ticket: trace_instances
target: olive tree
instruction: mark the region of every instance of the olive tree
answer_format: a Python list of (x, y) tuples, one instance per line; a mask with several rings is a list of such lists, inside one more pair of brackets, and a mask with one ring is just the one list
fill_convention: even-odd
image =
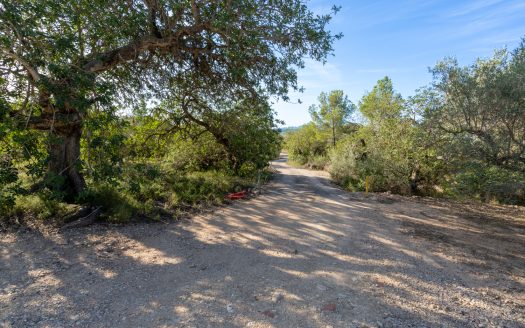
[(493, 57), (485, 60), (480, 59), (470, 66), (461, 67), (455, 59), (447, 59), (439, 63), (432, 71), (434, 75), (434, 82), (431, 89), (435, 95), (432, 106), (428, 106), (425, 115), (426, 121), (449, 139), (449, 152), (453, 154), (463, 154), (464, 159), (477, 160), (486, 164), (515, 171), (525, 172), (525, 89), (523, 82), (525, 77), (525, 41), (519, 46), (512, 54), (505, 50), (497, 51)]

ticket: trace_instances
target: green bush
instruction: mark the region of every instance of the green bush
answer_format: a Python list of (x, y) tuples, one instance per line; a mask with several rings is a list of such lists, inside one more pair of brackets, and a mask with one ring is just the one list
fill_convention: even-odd
[(82, 195), (79, 200), (82, 202), (87, 202), (96, 206), (102, 206), (102, 218), (110, 222), (120, 223), (129, 221), (140, 212), (141, 207), (144, 203), (139, 201), (126, 191), (119, 188), (113, 184), (103, 183), (102, 184), (93, 186)]
[(307, 167), (316, 170), (324, 170), (329, 164), (329, 157), (325, 155), (316, 155), (318, 156), (314, 156), (309, 159), (306, 165)]
[(16, 195), (17, 195), (19, 191), (18, 176), (18, 170), (14, 167), (11, 159), (6, 155), (0, 157), (0, 213), (5, 213), (5, 217), (7, 214), (12, 212), (12, 209), (15, 204)]
[(457, 198), (463, 198), (467, 195), (481, 201), (525, 205), (525, 174), (504, 169), (494, 166), (489, 166), (473, 162), (463, 166), (461, 171), (453, 175), (446, 187), (448, 193)]
[(218, 144), (211, 134), (205, 132), (197, 139), (193, 140), (188, 138), (183, 138), (182, 134), (176, 134), (170, 139), (170, 143), (167, 147), (165, 154), (162, 158), (162, 162), (165, 170), (188, 171), (198, 171), (212, 169), (227, 169), (229, 164), (227, 159), (228, 157), (226, 151), (222, 145)]
[(400, 120), (383, 126), (376, 130), (369, 127), (363, 127), (355, 134), (342, 140), (338, 144), (330, 153), (330, 159), (331, 163), (329, 171), (336, 182), (352, 190), (365, 190), (365, 181), (369, 176), (369, 190), (378, 192), (389, 191), (402, 194), (411, 194), (410, 178), (417, 162), (413, 148), (410, 132), (411, 127)]
[(344, 139), (339, 141), (335, 148), (330, 151), (330, 162), (329, 171), (333, 179), (339, 184), (345, 188), (354, 191), (361, 189), (359, 185), (361, 184), (361, 175), (359, 171), (359, 164), (358, 162), (359, 152), (357, 148), (358, 143), (356, 142), (355, 137), (347, 137)]
[(222, 171), (203, 171), (187, 172), (171, 170), (167, 171), (162, 170), (161, 165), (137, 163), (123, 171), (123, 176), (115, 183), (98, 183), (80, 197), (79, 201), (102, 207), (102, 218), (112, 222), (122, 223), (134, 219), (145, 217), (152, 219), (157, 219), (161, 217), (174, 217), (179, 210), (204, 204), (221, 204), (226, 193), (245, 189), (253, 185), (253, 177), (245, 178), (234, 176)]
[(79, 207), (76, 205), (70, 204), (63, 202), (56, 198), (53, 192), (49, 190), (43, 190), (37, 193), (26, 195), (21, 195), (16, 198), (13, 210), (14, 214), (23, 217), (31, 217), (42, 220), (61, 218), (75, 211)]
[(287, 133), (284, 138), (284, 146), (288, 153), (289, 160), (300, 165), (304, 165), (309, 167), (323, 169), (327, 163), (327, 154), (329, 146), (329, 136), (321, 132), (314, 123), (310, 123), (295, 130)]

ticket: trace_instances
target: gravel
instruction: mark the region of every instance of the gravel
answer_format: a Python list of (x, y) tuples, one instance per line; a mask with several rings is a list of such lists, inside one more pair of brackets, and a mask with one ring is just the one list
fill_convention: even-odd
[(0, 235), (0, 327), (447, 327), (525, 327), (525, 216), (522, 208), (456, 203), (439, 200), (403, 197), (385, 194), (368, 195), (343, 191), (333, 185), (324, 173), (289, 167), (282, 159), (273, 164), (278, 172), (261, 196), (171, 224), (96, 225), (64, 231), (24, 230)]

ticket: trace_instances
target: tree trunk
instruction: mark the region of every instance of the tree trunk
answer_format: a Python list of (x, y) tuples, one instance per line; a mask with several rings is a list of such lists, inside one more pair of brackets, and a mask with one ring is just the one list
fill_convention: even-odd
[(223, 145), (227, 153), (229, 161), (230, 161), (231, 168), (234, 172), (238, 172), (239, 168), (239, 163), (237, 158), (233, 152), (232, 152), (230, 143), (228, 139), (223, 137), (217, 136), (216, 135), (216, 140), (222, 145)]
[(56, 177), (60, 176), (64, 179), (58, 186), (54, 183), (53, 187), (65, 193), (65, 200), (72, 201), (85, 189), (86, 185), (84, 178), (79, 171), (80, 165), (80, 142), (82, 130), (79, 126), (67, 132), (56, 132), (52, 133), (51, 140), (49, 147), (49, 160), (47, 170), (47, 175), (48, 181), (53, 181)]
[(336, 145), (336, 137), (335, 124), (336, 123), (332, 122), (332, 135), (333, 147), (337, 146)]
[(420, 171), (419, 164), (417, 164), (413, 170), (410, 179), (410, 185), (411, 193), (414, 194), (418, 194), (419, 190), (418, 189), (418, 185), (420, 177)]

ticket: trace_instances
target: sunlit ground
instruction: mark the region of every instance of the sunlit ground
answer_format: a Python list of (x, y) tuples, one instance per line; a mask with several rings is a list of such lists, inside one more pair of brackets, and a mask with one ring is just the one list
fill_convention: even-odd
[(176, 224), (141, 224), (126, 226), (97, 226), (57, 234), (21, 233), (2, 236), (0, 243), (0, 327), (112, 326), (205, 327), (296, 327), (428, 326), (520, 327), (525, 325), (525, 226), (521, 209), (509, 209), (498, 219), (456, 209), (446, 202), (414, 200), (394, 196), (351, 194), (334, 187), (324, 174), (288, 167), (281, 161), (274, 164), (280, 172), (261, 197), (236, 203)]

